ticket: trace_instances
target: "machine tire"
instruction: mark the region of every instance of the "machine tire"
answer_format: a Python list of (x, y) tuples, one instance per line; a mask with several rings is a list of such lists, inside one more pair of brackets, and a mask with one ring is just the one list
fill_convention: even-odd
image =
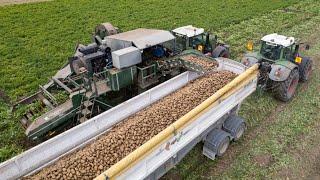
[(246, 128), (246, 124), (244, 120), (241, 117), (234, 115), (232, 116), (231, 116), (224, 122), (223, 126), (223, 130), (229, 133), (230, 133), (233, 138), (233, 141), (236, 141), (240, 139), (244, 133)]
[(286, 80), (279, 82), (275, 82), (275, 97), (280, 100), (286, 102), (292, 99), (292, 97), (293, 97), (299, 81), (299, 74), (298, 69), (293, 69), (290, 73), (290, 74)]
[(231, 134), (219, 128), (220, 129), (214, 129), (209, 132), (206, 137), (204, 146), (212, 152), (211, 154), (215, 156), (223, 156), (223, 155), (226, 151), (230, 143), (230, 139), (232, 139), (232, 138)]
[(312, 64), (313, 64), (311, 59), (306, 59), (306, 62), (304, 64), (300, 69), (300, 80), (301, 82), (305, 82), (308, 81), (309, 78), (311, 74), (312, 70)]
[(229, 137), (224, 137), (224, 138), (219, 144), (217, 149), (217, 153), (216, 155), (220, 157), (224, 155), (229, 146), (230, 142)]
[(228, 58), (230, 57), (230, 53), (229, 53), (228, 49), (223, 46), (218, 46), (213, 50), (212, 55), (212, 57), (215, 58), (221, 57)]
[(237, 128), (236, 133), (233, 140), (236, 141), (240, 139), (244, 133), (246, 128), (245, 124), (243, 123)]
[(72, 66), (73, 70), (76, 74), (80, 74), (80, 69), (81, 67), (85, 67), (85, 66), (81, 60), (76, 60), (72, 62)]

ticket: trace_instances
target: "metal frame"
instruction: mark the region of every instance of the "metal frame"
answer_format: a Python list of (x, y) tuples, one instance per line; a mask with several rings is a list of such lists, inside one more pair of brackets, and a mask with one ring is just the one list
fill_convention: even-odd
[(11, 159), (0, 164), (0, 179), (15, 179), (39, 170), (45, 166), (50, 165), (61, 157), (74, 151), (93, 141), (94, 139), (109, 129), (115, 124), (146, 107), (165, 96), (180, 88), (197, 77), (197, 73), (186, 72), (149, 90), (115, 107), (71, 129), (50, 139), (39, 145), (34, 147)]
[[(157, 72), (156, 71), (156, 64), (154, 64), (144, 67), (139, 67), (137, 66), (138, 73), (137, 71), (137, 73), (139, 77), (138, 78), (138, 82), (140, 87), (143, 88), (143, 89), (148, 87), (148, 86), (152, 85), (152, 80), (154, 80), (154, 76), (155, 78)], [(145, 71), (149, 69), (151, 69), (152, 72), (150, 74), (146, 74), (145, 76)], [(148, 78), (152, 78), (151, 79), (151, 81), (149, 81), (148, 82)], [(139, 83), (140, 78), (141, 77), (141, 81)], [(141, 73), (138, 72), (140, 71)], [(149, 83), (151, 82), (151, 84)]]
[[(34, 173), (47, 166), (53, 163), (63, 156), (83, 147), (87, 144), (93, 141), (100, 135), (106, 132), (114, 125), (128, 117), (178, 89), (185, 85), (190, 81), (199, 76), (195, 73), (191, 72), (185, 72), (141, 94), (97, 116), (51, 139), (30, 149), (15, 157), (7, 161), (0, 164), (0, 179), (16, 179), (25, 175)], [(238, 74), (244, 72), (245, 66), (237, 62), (223, 58), (217, 58), (219, 65), (218, 69), (226, 69)], [(240, 98), (245, 98), (245, 96), (241, 94)], [(154, 169), (158, 166), (154, 166)]]
[(254, 78), (245, 83), (241, 88), (236, 90), (235, 92), (223, 97), (216, 103), (211, 106), (208, 111), (204, 113), (195, 120), (180, 130), (177, 130), (174, 135), (159, 145), (148, 154), (140, 158), (139, 161), (132, 166), (128, 167), (125, 171), (116, 176), (116, 179), (158, 179), (168, 171), (184, 157), (196, 144), (205, 139), (207, 134), (214, 128), (220, 128), (221, 124), (225, 121), (229, 114), (236, 107), (247, 97), (256, 90), (257, 80), (257, 75)]

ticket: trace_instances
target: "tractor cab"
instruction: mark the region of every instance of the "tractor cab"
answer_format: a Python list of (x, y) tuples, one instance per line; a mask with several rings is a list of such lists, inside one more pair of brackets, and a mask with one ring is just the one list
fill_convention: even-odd
[(177, 28), (171, 31), (176, 36), (177, 40), (177, 49), (181, 51), (192, 48), (192, 49), (196, 49), (202, 52), (210, 50), (210, 46), (209, 48), (208, 46), (206, 50), (205, 47), (206, 42), (205, 41), (207, 35), (208, 37), (208, 33), (205, 33), (203, 28), (198, 28), (191, 26), (193, 25), (187, 25), (189, 26), (185, 26)]
[[(260, 65), (260, 75), (258, 84), (264, 89), (268, 90), (272, 90), (277, 98), (283, 101), (289, 101), (293, 96), (297, 86), (298, 81), (303, 82), (308, 81), (312, 68), (312, 60), (307, 57), (302, 57), (299, 51), (299, 45), (302, 43), (297, 43), (294, 37), (288, 37), (274, 33), (275, 34), (270, 34), (263, 37), (260, 42), (261, 42), (259, 51), (254, 51), (252, 40), (248, 42), (247, 47), (248, 51), (241, 60), (244, 65), (251, 66), (254, 64), (259, 63)], [(305, 49), (308, 50), (309, 46), (307, 45)]]
[(229, 46), (225, 44), (217, 42), (217, 37), (216, 35), (214, 36), (207, 32), (202, 28), (198, 28), (191, 25), (187, 25), (189, 26), (185, 26), (177, 28), (171, 31), (172, 33), (176, 38), (176, 50), (180, 52), (181, 52), (188, 49), (194, 49), (200, 51), (201, 53), (210, 55), (214, 57), (224, 57), (228, 58), (229, 56)]
[(299, 49), (299, 44), (296, 43), (294, 37), (287, 37), (282, 35), (274, 34), (264, 36), (261, 40), (261, 44), (260, 53), (263, 59), (274, 61), (281, 60), (285, 60), (293, 62), (295, 62), (295, 57), (299, 57), (298, 51)]
[[(253, 44), (250, 40), (247, 45), (247, 50), (250, 51), (246, 53), (242, 60), (243, 64), (250, 66), (256, 63), (261, 62), (268, 62), (268, 64), (286, 64), (291, 67), (295, 66), (299, 66), (302, 62), (302, 58), (299, 52), (299, 47), (300, 43), (297, 43), (294, 37), (288, 37), (274, 33), (275, 34), (270, 34), (263, 37), (260, 42), (261, 42), (259, 51), (253, 51)], [(310, 48), (307, 45), (306, 49)]]

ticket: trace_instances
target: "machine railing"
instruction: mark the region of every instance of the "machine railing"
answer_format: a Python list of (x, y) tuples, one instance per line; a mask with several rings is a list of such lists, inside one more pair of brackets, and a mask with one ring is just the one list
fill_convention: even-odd
[(137, 67), (138, 71), (142, 72), (140, 74), (140, 75), (143, 81), (144, 80), (148, 78), (152, 77), (156, 75), (156, 65), (154, 64), (151, 65), (146, 67)]
[(156, 74), (156, 64), (154, 64), (144, 67), (137, 67), (138, 73), (138, 79), (140, 86), (140, 87), (145, 88), (153, 84), (157, 81)]

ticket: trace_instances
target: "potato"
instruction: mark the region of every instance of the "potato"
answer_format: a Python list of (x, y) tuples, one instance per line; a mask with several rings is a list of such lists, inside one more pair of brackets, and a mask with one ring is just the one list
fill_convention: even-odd
[[(43, 169), (36, 174), (26, 177), (26, 179), (47, 179), (48, 177), (57, 178), (59, 174), (64, 179), (68, 178), (73, 179), (79, 178), (84, 179), (93, 179), (98, 174), (107, 169), (146, 142), (161, 131), (187, 113), (209, 97), (235, 77), (235, 74), (227, 71), (218, 71), (203, 76), (189, 83), (185, 86), (133, 115), (132, 115), (122, 122), (118, 123), (109, 131), (102, 135), (95, 141), (81, 149), (73, 153), (62, 158), (52, 165)], [(204, 62), (193, 57), (189, 57), (190, 61), (196, 62), (207, 69), (214, 68), (217, 66), (217, 62)]]
[(201, 57), (193, 55), (189, 55), (181, 57), (182, 60), (191, 62), (192, 63), (196, 64), (202, 67), (202, 69), (206, 71), (210, 71), (214, 69), (218, 66), (218, 63), (215, 61), (210, 61), (203, 57)]

